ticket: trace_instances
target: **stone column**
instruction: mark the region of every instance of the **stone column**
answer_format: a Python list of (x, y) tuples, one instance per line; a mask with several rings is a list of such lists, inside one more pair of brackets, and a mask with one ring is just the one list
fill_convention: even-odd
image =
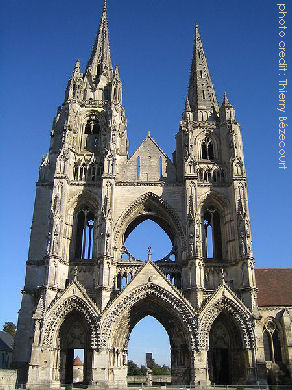
[(92, 351), (92, 384), (97, 385), (103, 385), (101, 384), (107, 385), (109, 382), (109, 368), (110, 364), (109, 359), (109, 351), (105, 350), (98, 351), (97, 349), (96, 349)]
[(209, 386), (210, 384), (208, 372), (208, 367), (207, 350), (201, 350), (199, 351), (195, 351), (193, 357), (193, 376), (192, 380), (194, 385), (203, 387), (205, 386)]

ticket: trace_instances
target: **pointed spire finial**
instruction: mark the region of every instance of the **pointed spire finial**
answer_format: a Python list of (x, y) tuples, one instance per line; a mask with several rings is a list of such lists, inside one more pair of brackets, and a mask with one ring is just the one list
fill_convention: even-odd
[(224, 285), (226, 284), (225, 279), (225, 275), (223, 267), (221, 270), (221, 284)]
[(193, 55), (189, 85), (188, 93), (188, 97), (191, 110), (194, 114), (195, 120), (207, 120), (211, 118), (219, 112), (219, 108), (209, 71), (206, 57), (204, 51), (202, 42), (199, 31), (199, 27), (197, 23), (195, 26), (195, 33)]
[(80, 73), (80, 59), (77, 59), (74, 66), (73, 75), (74, 76)]
[(189, 97), (187, 96), (185, 104), (185, 111), (187, 112), (191, 112), (190, 102), (189, 101)]
[(222, 105), (225, 106), (232, 106), (232, 105), (229, 100), (226, 92), (224, 92), (224, 95)]
[(150, 128), (148, 131), (148, 137), (150, 137)]
[(147, 261), (152, 261), (152, 258), (151, 247), (149, 244), (148, 249), (148, 254)]
[(103, 73), (107, 75), (107, 77), (112, 78), (113, 70), (110, 51), (109, 34), (108, 30), (107, 11), (107, 4), (106, 0), (104, 0), (102, 15), (100, 20), (99, 27), (93, 47), (91, 55), (86, 68), (86, 71), (88, 71), (94, 76), (99, 76)]
[(73, 281), (77, 281), (78, 272), (78, 268), (79, 267), (75, 266), (73, 272)]
[(235, 120), (235, 110), (233, 106), (230, 102), (227, 96), (227, 94), (228, 93), (224, 92), (224, 96), (222, 104), (220, 108), (220, 121), (223, 122), (228, 121), (232, 120), (231, 121)]
[(118, 64), (117, 66), (116, 64), (114, 74), (117, 79), (120, 79), (119, 72)]

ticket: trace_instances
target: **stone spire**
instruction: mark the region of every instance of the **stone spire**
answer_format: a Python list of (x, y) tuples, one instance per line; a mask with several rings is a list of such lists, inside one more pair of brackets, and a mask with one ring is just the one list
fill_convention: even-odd
[(224, 96), (222, 104), (220, 108), (220, 118), (221, 122), (230, 121), (236, 120), (235, 119), (235, 110), (233, 106), (230, 102), (227, 96), (227, 94), (228, 93), (224, 92)]
[(187, 100), (192, 112), (194, 115), (194, 120), (203, 120), (214, 119), (217, 115), (219, 108), (209, 71), (206, 58), (203, 47), (201, 37), (200, 37), (198, 25), (195, 25), (195, 35), (193, 56), (191, 70), (188, 93)]
[(108, 30), (107, 11), (107, 7), (106, 0), (104, 0), (104, 4), (101, 18), (98, 31), (93, 47), (92, 51), (91, 56), (87, 64), (86, 71), (85, 73), (90, 73), (94, 77), (99, 77), (102, 73), (110, 79), (112, 78), (113, 70), (110, 51), (109, 34)]

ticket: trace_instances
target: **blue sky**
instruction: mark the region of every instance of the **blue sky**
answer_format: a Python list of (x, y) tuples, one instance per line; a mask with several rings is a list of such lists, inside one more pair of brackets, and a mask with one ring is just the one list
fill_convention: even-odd
[[(123, 101), (128, 119), (128, 132), (131, 154), (150, 130), (153, 137), (170, 157), (175, 147), (174, 138), (184, 105), (191, 61), (195, 22), (199, 24), (211, 75), (220, 105), (225, 90), (236, 110), (236, 115), (242, 127), (253, 239), (253, 245), (257, 267), (292, 267), (291, 228), (291, 144), (288, 133), (287, 149), (287, 171), (278, 169), (277, 127), (278, 123), (277, 101), (278, 21), (276, 2), (269, 0), (224, 1), (166, 0), (108, 0), (108, 9), (111, 47), (113, 63), (119, 65), (123, 86)], [(20, 291), (23, 286), (38, 167), (42, 156), (48, 152), (50, 127), (58, 105), (62, 104), (65, 89), (76, 59), (80, 58), (84, 70), (97, 29), (102, 7), (101, 0), (52, 0), (48, 1), (30, 0), (6, 0), (1, 3), (0, 44), (1, 112), (0, 116), (1, 136), (0, 152), (1, 164), (1, 224), (0, 325), (6, 321), (15, 321), (20, 304)], [(148, 232), (155, 258), (162, 257), (167, 249), (167, 242)], [(134, 232), (132, 249), (138, 257), (143, 257), (148, 244), (139, 242), (145, 233)], [(146, 329), (152, 330), (154, 343), (161, 339), (160, 335), (155, 339), (153, 328), (145, 325), (139, 334), (145, 336)], [(291, 34), (288, 27), (286, 41), (291, 48)]]

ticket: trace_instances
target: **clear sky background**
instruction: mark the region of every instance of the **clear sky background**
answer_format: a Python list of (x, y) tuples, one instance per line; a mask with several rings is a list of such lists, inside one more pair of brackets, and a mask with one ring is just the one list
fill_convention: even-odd
[[(287, 148), (287, 171), (278, 169), (277, 127), (279, 114), (277, 110), (278, 15), (276, 1), (266, 0), (211, 0), (207, 1), (181, 0), (108, 0), (108, 9), (112, 62), (119, 65), (123, 86), (123, 101), (128, 119), (128, 131), (131, 155), (150, 129), (153, 137), (170, 157), (175, 147), (175, 136), (184, 106), (192, 54), (195, 22), (199, 24), (211, 75), (220, 105), (225, 90), (236, 110), (237, 119), (241, 123), (248, 180), (248, 190), (256, 267), (292, 267), (291, 230), (291, 180), (291, 137), (288, 132)], [(0, 116), (1, 136), (0, 148), (1, 170), (0, 214), (1, 218), (0, 325), (7, 321), (16, 321), (23, 285), (38, 168), (41, 158), (48, 150), (51, 125), (58, 105), (62, 104), (66, 85), (74, 67), (75, 59), (80, 58), (83, 70), (87, 62), (97, 29), (102, 7), (102, 0), (3, 0), (1, 4), (0, 34), (1, 44), (0, 80), (1, 84), (0, 96), (1, 110)], [(164, 347), (161, 340), (168, 342), (162, 327), (155, 328), (153, 323), (147, 318), (134, 328), (130, 343), (130, 357), (143, 364), (144, 352), (155, 352), (154, 356), (160, 363), (169, 362), (169, 346)], [(146, 257), (147, 245), (152, 244), (154, 260), (163, 257), (168, 251), (170, 243), (159, 235), (159, 229), (151, 235), (151, 223), (146, 224), (145, 230), (137, 228), (129, 238), (128, 246), (137, 257)], [(285, 18), (288, 28), (285, 40), (291, 54), (291, 11)], [(292, 66), (291, 55), (287, 61)]]

